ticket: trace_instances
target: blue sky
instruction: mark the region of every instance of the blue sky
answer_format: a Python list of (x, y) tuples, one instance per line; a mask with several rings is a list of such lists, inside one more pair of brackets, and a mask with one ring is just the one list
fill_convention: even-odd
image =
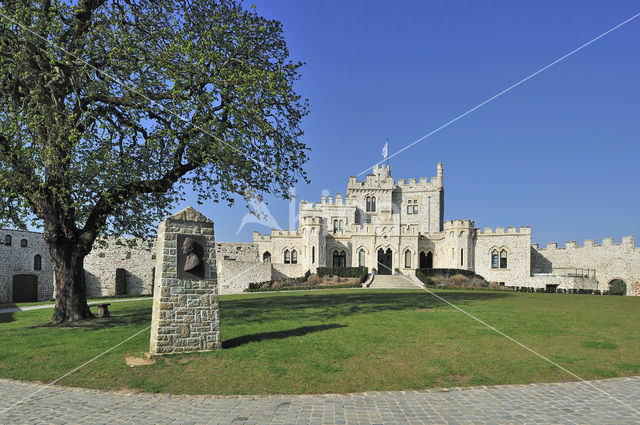
[[(547, 1), (525, 2), (503, 1), (406, 1), (400, 2), (255, 0), (258, 13), (282, 21), (292, 58), (306, 62), (295, 89), (309, 100), (310, 114), (303, 122), (303, 141), (312, 149), (306, 169), (312, 184), (296, 186), (297, 199), (318, 201), (323, 190), (345, 193), (347, 180), (382, 159), (379, 151), (389, 137), (391, 154), (640, 11), (638, 1)], [(640, 17), (629, 23), (394, 158), (390, 160), (393, 178), (434, 177), (437, 161), (444, 163), (445, 219), (473, 219), (478, 227), (532, 226), (532, 242), (565, 241), (607, 237), (635, 236), (640, 243), (639, 135), (640, 126)], [(270, 228), (251, 223), (235, 235), (247, 206), (241, 199), (233, 208), (219, 203), (196, 207), (215, 222), (217, 240), (250, 241), (253, 229), (268, 234)], [(269, 209), (281, 227), (288, 227), (288, 202), (267, 197)]]

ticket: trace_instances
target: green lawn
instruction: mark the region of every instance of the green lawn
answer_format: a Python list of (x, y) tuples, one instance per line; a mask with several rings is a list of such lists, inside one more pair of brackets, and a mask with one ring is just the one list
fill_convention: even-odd
[[(224, 351), (168, 356), (159, 359), (152, 365), (131, 368), (125, 364), (125, 356), (142, 356), (149, 346), (148, 330), (61, 381), (64, 385), (195, 394), (336, 393), (372, 390), (392, 390), (440, 387), (576, 380), (573, 377), (423, 291), (324, 290), (315, 292), (279, 293), (222, 296), (220, 300)], [(514, 293), (497, 291), (435, 290), (439, 295), (585, 379), (640, 375), (640, 297)], [(0, 315), (0, 377), (44, 381), (55, 379), (149, 325), (152, 305), (150, 300), (111, 304), (112, 318), (92, 320), (74, 327), (56, 328), (45, 325), (51, 315), (50, 309)]]

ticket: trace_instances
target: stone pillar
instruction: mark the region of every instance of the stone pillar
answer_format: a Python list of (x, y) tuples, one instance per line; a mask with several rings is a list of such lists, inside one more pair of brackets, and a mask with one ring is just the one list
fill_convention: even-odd
[(213, 222), (191, 207), (187, 207), (159, 224), (156, 252), (156, 261), (150, 345), (150, 354), (158, 354), (215, 350), (221, 347), (214, 231)]

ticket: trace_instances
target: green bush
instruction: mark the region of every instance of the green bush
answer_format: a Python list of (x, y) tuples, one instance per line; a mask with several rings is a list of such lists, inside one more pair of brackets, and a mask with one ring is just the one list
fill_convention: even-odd
[(368, 267), (336, 267), (338, 268), (330, 267), (317, 267), (317, 274), (321, 277), (325, 276), (330, 277), (334, 276), (352, 278), (359, 278), (360, 282), (364, 282), (368, 275)]
[(460, 274), (466, 277), (471, 278), (479, 278), (486, 281), (483, 277), (469, 270), (458, 269), (436, 268), (425, 268), (423, 269), (416, 269), (416, 275), (420, 280), (422, 276), (428, 277), (437, 276), (444, 277), (447, 279), (451, 276)]
[(609, 285), (609, 295), (626, 295), (626, 283), (623, 281), (619, 279), (614, 279)]

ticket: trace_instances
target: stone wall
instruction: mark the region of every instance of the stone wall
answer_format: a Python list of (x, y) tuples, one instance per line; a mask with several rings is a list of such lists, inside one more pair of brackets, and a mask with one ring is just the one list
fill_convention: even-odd
[(282, 280), (288, 278), (293, 278), (302, 277), (305, 273), (302, 269), (301, 264), (282, 264), (272, 263), (271, 271), (273, 280)]
[[(49, 255), (49, 250), (42, 234), (37, 232), (4, 229), (0, 229), (0, 239), (4, 242), (0, 246), (0, 302), (13, 302), (13, 277), (19, 274), (36, 275), (38, 283), (38, 290), (37, 299), (41, 301), (51, 299), (53, 295), (53, 270)], [(34, 259), (37, 254), (41, 259), (41, 270), (34, 270)], [(7, 234), (11, 239), (11, 245), (4, 244)], [(26, 241), (26, 247), (22, 246), (22, 240)]]
[(152, 288), (155, 254), (154, 247), (155, 241), (146, 241), (141, 239), (123, 238), (119, 241), (110, 237), (105, 246), (95, 242), (93, 251), (85, 259), (84, 266), (87, 285), (87, 295), (91, 297), (116, 295), (115, 280), (116, 269), (120, 268), (126, 270), (126, 293), (131, 295), (152, 294)]
[(520, 285), (536, 288), (546, 288), (547, 285), (554, 285), (561, 289), (590, 289), (592, 290), (597, 289), (597, 282), (594, 278), (578, 277), (564, 276), (549, 274), (551, 275), (538, 275), (531, 277), (528, 285)]
[(271, 271), (271, 263), (224, 260), (217, 260), (218, 270), (219, 294), (228, 294), (241, 293), (248, 288), (250, 283), (270, 281), (272, 276)]
[(245, 262), (254, 262), (259, 261), (258, 252), (258, 248), (255, 244), (251, 243), (225, 242), (216, 242), (216, 258), (219, 260), (233, 260)]
[(539, 248), (538, 244), (533, 244), (531, 249), (532, 255), (532, 273), (553, 273), (554, 270), (572, 268), (595, 269), (599, 290), (608, 290), (609, 283), (615, 279), (621, 279), (626, 283), (629, 295), (640, 295), (636, 289), (640, 284), (640, 248), (636, 247), (634, 238), (630, 236), (622, 237), (621, 243), (614, 243), (613, 238), (604, 238), (601, 244), (596, 244), (594, 240), (586, 240), (581, 247), (574, 241), (566, 243), (564, 248), (558, 247), (557, 243), (548, 243), (546, 248)]

